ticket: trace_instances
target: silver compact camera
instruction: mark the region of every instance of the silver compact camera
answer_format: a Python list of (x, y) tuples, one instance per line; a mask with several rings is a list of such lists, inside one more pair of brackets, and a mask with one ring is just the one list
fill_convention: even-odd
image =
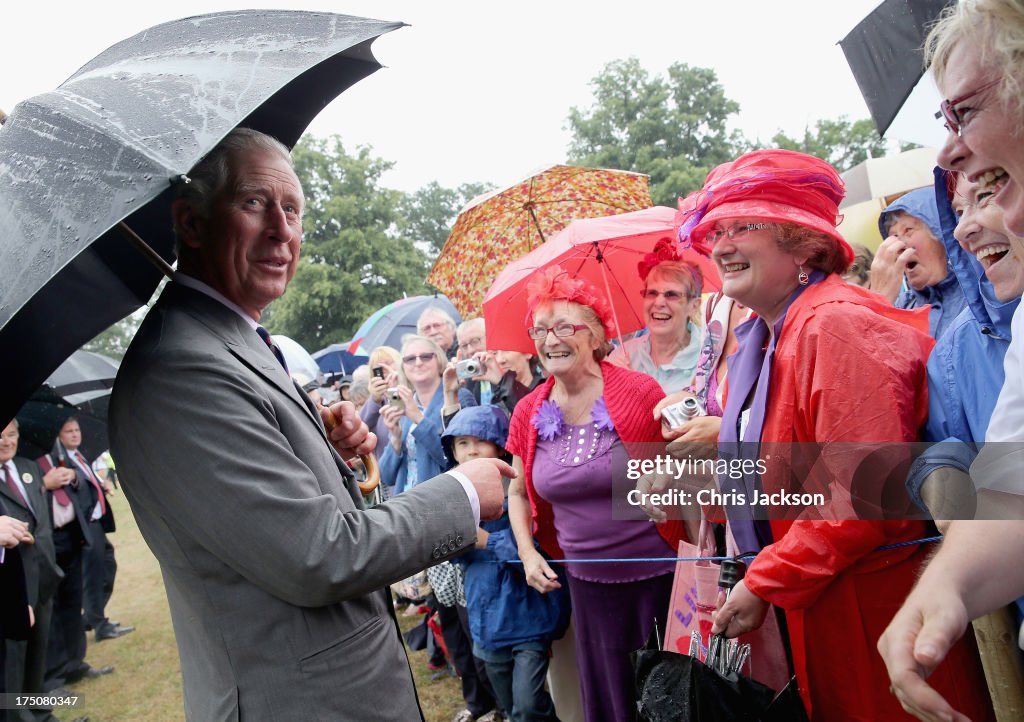
[(456, 373), (458, 379), (469, 379), (479, 375), (482, 371), (481, 365), (478, 359), (473, 358), (459, 361), (455, 364)]
[(687, 397), (681, 401), (666, 407), (661, 412), (663, 421), (668, 424), (670, 428), (676, 428), (680, 427), (693, 418), (706, 415), (706, 412), (699, 400), (695, 397)]
[(405, 404), (400, 395), (398, 387), (389, 387), (386, 391), (389, 405), (398, 409), (405, 410)]

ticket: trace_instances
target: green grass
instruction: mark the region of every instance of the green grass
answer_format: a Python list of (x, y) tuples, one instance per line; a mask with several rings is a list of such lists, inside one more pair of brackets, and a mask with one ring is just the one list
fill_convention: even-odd
[[(85, 698), (83, 707), (56, 709), (55, 714), (63, 722), (88, 714), (93, 722), (177, 722), (184, 719), (179, 661), (163, 584), (158, 564), (141, 537), (125, 498), (118, 492), (111, 500), (116, 516), (118, 531), (109, 537), (116, 549), (118, 571), (114, 593), (106, 613), (122, 623), (136, 626), (136, 631), (120, 638), (96, 643), (90, 631), (86, 660), (93, 666), (114, 665), (115, 673), (93, 680), (86, 680), (68, 687)], [(427, 722), (448, 722), (463, 705), (459, 680), (450, 676), (431, 681), (425, 652), (411, 652), (410, 659), (419, 695)], [(403, 632), (420, 621), (420, 617), (398, 616)]]

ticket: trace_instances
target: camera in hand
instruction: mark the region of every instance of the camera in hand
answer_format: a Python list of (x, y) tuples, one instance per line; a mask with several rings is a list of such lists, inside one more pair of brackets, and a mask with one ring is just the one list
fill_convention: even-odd
[(676, 428), (680, 427), (693, 418), (706, 415), (706, 412), (699, 400), (695, 397), (687, 397), (681, 401), (666, 407), (661, 412), (663, 421), (671, 428)]
[(405, 404), (400, 395), (398, 387), (389, 387), (386, 392), (389, 406), (395, 407), (404, 411), (405, 407)]
[(469, 379), (478, 375), (482, 372), (481, 364), (476, 358), (458, 361), (455, 366), (457, 377), (459, 379)]

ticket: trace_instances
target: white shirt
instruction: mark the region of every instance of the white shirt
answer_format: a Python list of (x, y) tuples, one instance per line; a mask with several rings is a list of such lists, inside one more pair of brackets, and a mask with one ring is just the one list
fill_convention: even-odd
[(1005, 381), (992, 414), (986, 433), (986, 443), (979, 453), (971, 467), (971, 477), (978, 489), (989, 489), (1010, 493), (1024, 494), (1024, 442), (1024, 404), (1024, 302), (1015, 311), (1011, 324), (1011, 341), (1004, 359)]

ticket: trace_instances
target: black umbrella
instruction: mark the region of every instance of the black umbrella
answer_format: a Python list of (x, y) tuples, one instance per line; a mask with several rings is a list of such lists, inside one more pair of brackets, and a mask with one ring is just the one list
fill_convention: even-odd
[(76, 416), (82, 431), (82, 443), (80, 448), (84, 456), (91, 461), (109, 448), (108, 428), (107, 423), (109, 400), (119, 363), (112, 358), (96, 353), (80, 350), (75, 352), (50, 375), (41, 387), (34, 392), (17, 413), (20, 435), (18, 454), (32, 458), (49, 452), (60, 429), (70, 416)]
[(639, 720), (646, 722), (807, 722), (807, 716), (794, 679), (778, 694), (765, 685), (735, 672), (724, 674), (707, 666), (696, 657), (660, 650), (653, 632), (645, 647), (632, 654), (634, 669)]
[[(0, 130), (0, 344), (11, 352), (0, 355), (0, 376), (5, 380), (0, 402), (0, 420), (10, 419), (28, 396), (68, 355), (110, 325), (147, 302), (174, 256), (170, 212), (173, 184), (235, 126), (252, 127), (293, 146), (314, 116), (346, 88), (380, 67), (369, 49), (374, 38), (402, 24), (324, 13), (259, 10), (217, 13), (162, 24), (119, 43), (97, 56), (55, 90), (17, 104)], [(153, 248), (149, 262), (129, 247), (129, 228)]]
[(852, 30), (840, 43), (880, 135), (884, 135), (899, 111), (923, 75), (924, 69), (922, 48), (930, 26), (946, 6), (954, 4), (957, 0), (885, 0)]

